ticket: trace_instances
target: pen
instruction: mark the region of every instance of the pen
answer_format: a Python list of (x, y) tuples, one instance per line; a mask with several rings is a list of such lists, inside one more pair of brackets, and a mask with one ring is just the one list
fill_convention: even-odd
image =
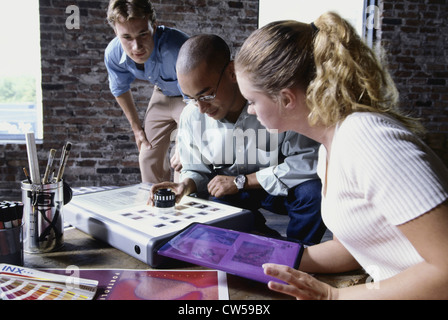
[(54, 181), (55, 175), (55, 168), (53, 168), (53, 169), (50, 176), (49, 181)]
[(32, 185), (32, 182), (28, 173), (27, 169), (24, 167), (23, 170), (26, 177), (30, 185), (31, 183)]
[(43, 180), (43, 184), (49, 183), (49, 176), (54, 159), (56, 152), (56, 150), (55, 149), (51, 149), (49, 155), (46, 169), (44, 175)]
[(39, 167), (36, 148), (34, 133), (30, 132), (31, 133), (26, 133), (26, 145), (28, 157), (29, 167), (30, 171), (31, 179), (35, 184), (40, 184), (40, 178)]
[(65, 168), (68, 158), (71, 148), (72, 144), (69, 142), (67, 142), (63, 149), (63, 150), (61, 158), (61, 162), (57, 177), (56, 178), (56, 182), (59, 182), (62, 178)]

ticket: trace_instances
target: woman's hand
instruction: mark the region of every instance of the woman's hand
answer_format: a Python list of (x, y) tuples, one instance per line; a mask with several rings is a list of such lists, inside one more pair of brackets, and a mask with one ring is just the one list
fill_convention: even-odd
[(299, 300), (328, 300), (337, 299), (338, 293), (338, 289), (333, 287), (318, 280), (308, 274), (287, 266), (268, 263), (263, 265), (265, 274), (280, 279), (288, 284), (279, 283), (274, 281), (269, 281), (268, 286), (271, 290), (292, 296)]

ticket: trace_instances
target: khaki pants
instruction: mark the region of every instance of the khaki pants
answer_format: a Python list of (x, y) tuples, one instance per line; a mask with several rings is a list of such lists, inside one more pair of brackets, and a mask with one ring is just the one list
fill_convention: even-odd
[(175, 142), (178, 124), (180, 115), (185, 105), (182, 97), (170, 97), (166, 96), (156, 87), (155, 87), (147, 109), (144, 121), (144, 128), (147, 139), (152, 147), (149, 149), (140, 149), (139, 162), (142, 178), (142, 182), (156, 183), (171, 180), (171, 169), (169, 161), (169, 155), (167, 155), (171, 142)]

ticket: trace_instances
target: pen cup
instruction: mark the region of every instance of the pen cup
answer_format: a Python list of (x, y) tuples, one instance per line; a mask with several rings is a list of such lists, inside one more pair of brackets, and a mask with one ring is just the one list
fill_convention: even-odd
[(23, 224), (15, 227), (0, 229), (0, 264), (3, 263), (15, 265), (19, 266), (23, 266), (24, 261), (23, 254)]
[(63, 214), (64, 199), (63, 180), (54, 183), (44, 184), (32, 184), (23, 180), (21, 185), (22, 195), (24, 224), (23, 241), (25, 253), (43, 253), (58, 250), (63, 244), (63, 235), (64, 231)]

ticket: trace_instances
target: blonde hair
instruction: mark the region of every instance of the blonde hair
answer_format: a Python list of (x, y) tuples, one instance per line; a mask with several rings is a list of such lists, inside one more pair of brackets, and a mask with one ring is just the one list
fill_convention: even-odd
[(111, 27), (115, 29), (115, 23), (118, 21), (127, 21), (133, 19), (147, 19), (152, 24), (156, 22), (156, 13), (151, 2), (148, 0), (110, 0), (107, 13), (107, 20)]
[(398, 108), (399, 100), (398, 92), (386, 68), (380, 63), (372, 49), (363, 42), (351, 25), (337, 14), (330, 12), (322, 15), (312, 24), (306, 24), (295, 21), (279, 21), (271, 23), (251, 34), (236, 56), (235, 65), (237, 71), (245, 74), (256, 88), (265, 92), (274, 100), (281, 89), (299, 86), (306, 91), (306, 102), (310, 110), (309, 121), (311, 125), (320, 124), (331, 126), (343, 120), (351, 113), (361, 111), (368, 111), (388, 114), (399, 120), (411, 130), (417, 133), (423, 132), (423, 127), (414, 119), (403, 114)]

